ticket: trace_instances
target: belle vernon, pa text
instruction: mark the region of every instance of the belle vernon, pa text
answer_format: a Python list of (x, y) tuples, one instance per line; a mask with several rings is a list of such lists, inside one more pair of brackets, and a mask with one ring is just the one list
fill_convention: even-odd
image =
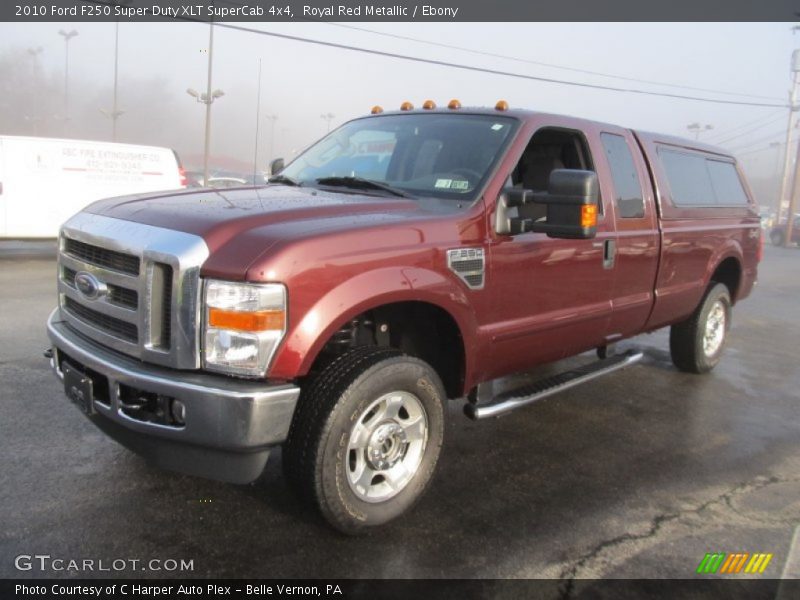
[(15, 590), (16, 596), (41, 596), (49, 594), (56, 596), (67, 596), (74, 595), (102, 597), (116, 594), (136, 596), (156, 597), (222, 595), (229, 595), (233, 591), (255, 596), (339, 596), (344, 593), (338, 585), (314, 585), (306, 586), (275, 584), (247, 585), (232, 590), (232, 586), (223, 586), (215, 584), (201, 585), (170, 585), (166, 586), (134, 584), (78, 585), (55, 584), (49, 585), (31, 585), (17, 584)]

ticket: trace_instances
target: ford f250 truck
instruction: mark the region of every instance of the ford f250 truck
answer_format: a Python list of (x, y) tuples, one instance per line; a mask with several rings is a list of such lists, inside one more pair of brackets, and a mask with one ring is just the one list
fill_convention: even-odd
[[(735, 303), (752, 293), (761, 251), (761, 229), (752, 197), (734, 158), (722, 150), (696, 142), (575, 118), (511, 109), (502, 101), (493, 109), (466, 109), (456, 101), (441, 109), (428, 100), (420, 110), (406, 103), (400, 111), (384, 112), (378, 107), (332, 132), (284, 167), (276, 160), (269, 185), (225, 190), (182, 191), (99, 200), (63, 224), (58, 261), (58, 307), (48, 320), (52, 365), (70, 398), (107, 434), (162, 467), (240, 484), (257, 479), (274, 447), (281, 446), (285, 476), (301, 497), (311, 501), (334, 527), (351, 534), (385, 523), (407, 510), (430, 483), (445, 437), (445, 400), (464, 398), (467, 416), (477, 419), (498, 415), (638, 361), (640, 351), (612, 351), (617, 341), (670, 325), (670, 350), (676, 368), (697, 374), (711, 370), (720, 359)], [(485, 401), (476, 391), (479, 384), (539, 365), (597, 349), (597, 362)]]

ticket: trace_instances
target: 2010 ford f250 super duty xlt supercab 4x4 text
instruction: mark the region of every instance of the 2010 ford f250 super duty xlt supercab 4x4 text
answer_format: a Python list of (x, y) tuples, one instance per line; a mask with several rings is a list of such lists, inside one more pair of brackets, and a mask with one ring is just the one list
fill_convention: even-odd
[[(752, 292), (761, 250), (759, 218), (736, 160), (722, 150), (695, 142), (574, 118), (510, 109), (502, 102), (494, 109), (465, 109), (454, 100), (448, 107), (381, 112), (350, 121), (308, 149), (285, 168), (277, 160), (269, 186), (132, 196), (99, 201), (70, 219), (61, 229), (58, 268), (59, 305), (48, 321), (53, 366), (68, 395), (107, 434), (162, 467), (239, 483), (252, 481), (262, 472), (271, 449), (281, 444), (285, 476), (338, 530), (354, 532), (387, 522), (409, 508), (429, 484), (444, 440), (444, 400), (467, 396), (466, 414), (477, 419), (502, 413), (637, 361), (641, 352), (611, 353), (616, 341), (671, 325), (670, 348), (676, 367), (696, 374), (711, 370), (719, 360), (731, 321), (731, 307)], [(481, 403), (475, 391), (480, 383), (593, 349), (601, 356), (599, 362)]]

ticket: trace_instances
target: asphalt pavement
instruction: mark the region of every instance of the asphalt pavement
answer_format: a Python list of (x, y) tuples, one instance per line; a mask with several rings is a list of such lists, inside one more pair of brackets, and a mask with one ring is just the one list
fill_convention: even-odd
[[(463, 400), (451, 403), (442, 460), (430, 490), (410, 514), (365, 537), (349, 538), (336, 533), (292, 496), (281, 475), (279, 452), (274, 452), (264, 475), (251, 486), (234, 486), (157, 470), (104, 436), (68, 402), (42, 355), (48, 344), (43, 323), (56, 302), (54, 258), (47, 251), (34, 258), (24, 251), (0, 254), (0, 577), (109, 576), (165, 577), (472, 578), (555, 578), (568, 587), (584, 577), (691, 578), (706, 552), (762, 552), (774, 555), (763, 577), (800, 576), (800, 541), (792, 542), (800, 525), (800, 309), (800, 250), (768, 248), (755, 294), (735, 307), (733, 327), (722, 363), (707, 377), (680, 373), (670, 364), (666, 331), (625, 342), (645, 350), (644, 362), (492, 421), (471, 422), (462, 415)], [(62, 569), (18, 570), (16, 556), (40, 554), (63, 560)], [(118, 566), (127, 561), (121, 570), (72, 572), (67, 561), (86, 559)], [(141, 570), (151, 559), (192, 561), (192, 571)], [(587, 358), (581, 357), (545, 370), (551, 372)], [(516, 384), (518, 376), (497, 386)]]

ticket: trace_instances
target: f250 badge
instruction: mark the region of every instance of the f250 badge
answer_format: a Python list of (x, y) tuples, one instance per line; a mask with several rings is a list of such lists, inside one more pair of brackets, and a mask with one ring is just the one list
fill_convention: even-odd
[(81, 271), (75, 274), (75, 288), (88, 300), (96, 300), (107, 293), (107, 286), (90, 273), (85, 271)]

